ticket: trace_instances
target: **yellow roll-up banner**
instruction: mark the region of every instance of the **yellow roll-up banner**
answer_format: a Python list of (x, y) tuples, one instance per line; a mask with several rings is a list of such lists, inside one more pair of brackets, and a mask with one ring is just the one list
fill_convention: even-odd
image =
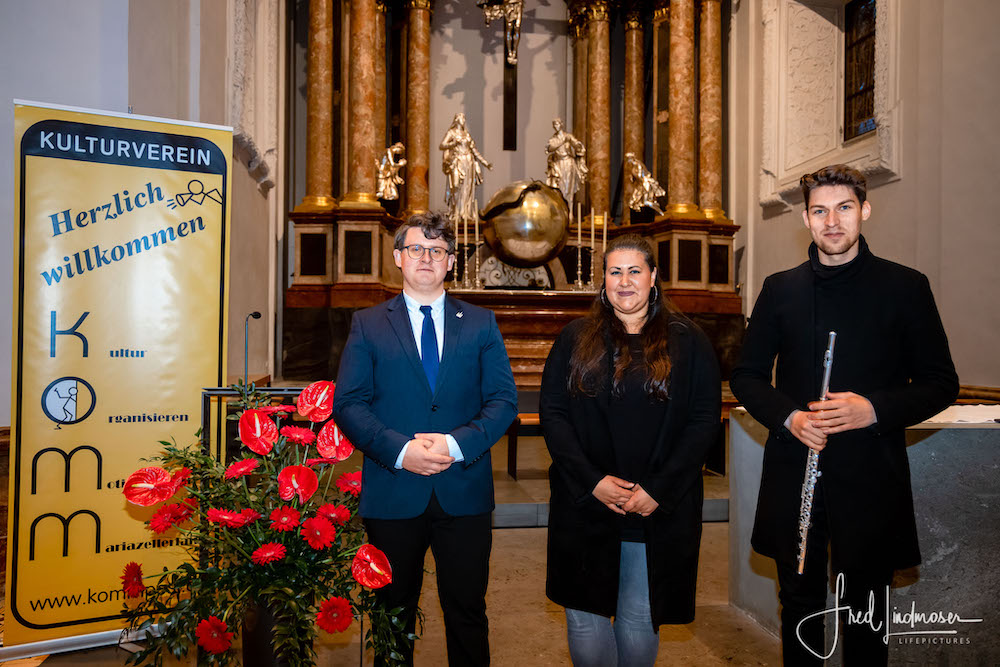
[(154, 535), (142, 523), (152, 512), (127, 504), (120, 490), (126, 477), (160, 449), (159, 440), (193, 443), (200, 423), (200, 389), (225, 383), (231, 128), (15, 102), (15, 209), (12, 425), (4, 646), (123, 628), (121, 574), (127, 561), (141, 561), (147, 574), (178, 563), (183, 556), (176, 537)]

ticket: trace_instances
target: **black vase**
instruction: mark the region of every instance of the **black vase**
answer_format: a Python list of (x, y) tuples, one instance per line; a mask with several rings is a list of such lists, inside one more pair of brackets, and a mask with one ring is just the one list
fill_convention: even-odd
[(290, 660), (277, 657), (273, 644), (274, 632), (276, 621), (270, 608), (265, 605), (255, 604), (249, 608), (243, 621), (242, 633), (243, 667), (296, 667), (314, 664), (311, 652), (311, 647), (305, 647), (301, 655), (295, 656)]

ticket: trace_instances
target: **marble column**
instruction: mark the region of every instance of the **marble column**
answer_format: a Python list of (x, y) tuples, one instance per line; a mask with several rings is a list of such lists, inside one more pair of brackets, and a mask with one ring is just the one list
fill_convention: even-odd
[(295, 212), (309, 212), (331, 210), (338, 204), (332, 195), (333, 151), (333, 0), (311, 0), (309, 8), (309, 32), (307, 76), (307, 112), (306, 125), (307, 141), (306, 164), (306, 193), (301, 203), (295, 208)]
[(380, 152), (376, 139), (376, 64), (376, 0), (350, 0), (349, 118), (349, 141), (348, 192), (341, 200), (341, 207), (379, 207), (378, 201), (375, 196), (376, 184), (376, 159)]
[(389, 145), (386, 128), (387, 122), (387, 106), (388, 102), (387, 93), (386, 68), (386, 15), (387, 9), (386, 0), (376, 0), (374, 62), (375, 68), (375, 112), (374, 116), (375, 132), (376, 159), (381, 160), (382, 150)]
[(672, 0), (670, 4), (669, 21), (669, 62), (668, 143), (669, 149), (667, 187), (668, 205), (666, 211), (667, 216), (680, 218), (703, 217), (696, 203), (697, 168), (696, 161), (695, 72), (695, 0)]
[(430, 48), (431, 0), (407, 0), (408, 11), (406, 121), (406, 157), (408, 161), (406, 168), (406, 210), (411, 213), (426, 211), (429, 207), (430, 119)]
[(594, 0), (587, 8), (588, 60), (587, 154), (589, 170), (588, 180), (591, 206), (599, 216), (609, 209), (610, 153), (610, 38), (609, 5), (607, 0)]
[(703, 213), (708, 219), (727, 220), (721, 202), (722, 190), (722, 83), (721, 4), (720, 0), (701, 0), (699, 69), (700, 73), (699, 100), (699, 203)]
[(577, 137), (585, 140), (587, 135), (588, 55), (588, 43), (586, 27), (585, 6), (579, 2), (570, 6), (569, 11), (569, 31), (573, 47), (574, 66), (573, 79), (573, 116), (570, 131)]
[[(625, 16), (625, 53), (623, 143), (625, 153), (633, 153), (637, 158), (645, 163), (644, 71), (644, 59), (643, 30), (640, 10), (637, 4), (631, 4)], [(632, 189), (631, 185), (626, 183), (623, 200), (629, 201)], [(626, 204), (623, 208), (626, 223), (630, 222), (631, 211)]]

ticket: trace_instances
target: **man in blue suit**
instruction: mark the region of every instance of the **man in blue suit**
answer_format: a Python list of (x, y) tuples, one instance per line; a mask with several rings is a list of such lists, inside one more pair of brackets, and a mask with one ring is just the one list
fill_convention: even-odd
[[(455, 236), (449, 221), (441, 214), (425, 213), (412, 216), (396, 231), (393, 255), (403, 281), (403, 294), (381, 304), (355, 313), (341, 360), (334, 402), (334, 418), (344, 433), (364, 455), (360, 509), (370, 542), (386, 553), (393, 568), (393, 582), (377, 593), (389, 609), (403, 606), (409, 632), (413, 630), (428, 545), (434, 554), (440, 600), (444, 615), (450, 665), (489, 665), (488, 625), (485, 604), (492, 539), (490, 514), (494, 507), (490, 448), (504, 433), (516, 415), (516, 390), (505, 347), (492, 312), (447, 296), (443, 280), (455, 261)], [(412, 648), (406, 659), (412, 664)]]

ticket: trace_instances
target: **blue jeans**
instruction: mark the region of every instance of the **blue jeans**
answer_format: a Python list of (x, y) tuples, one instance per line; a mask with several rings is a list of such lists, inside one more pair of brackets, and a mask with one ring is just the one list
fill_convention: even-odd
[(658, 650), (659, 637), (651, 622), (645, 543), (622, 542), (617, 607), (613, 626), (610, 618), (579, 610), (566, 608), (567, 630), (570, 655), (575, 667), (635, 667), (652, 666), (655, 662)]

